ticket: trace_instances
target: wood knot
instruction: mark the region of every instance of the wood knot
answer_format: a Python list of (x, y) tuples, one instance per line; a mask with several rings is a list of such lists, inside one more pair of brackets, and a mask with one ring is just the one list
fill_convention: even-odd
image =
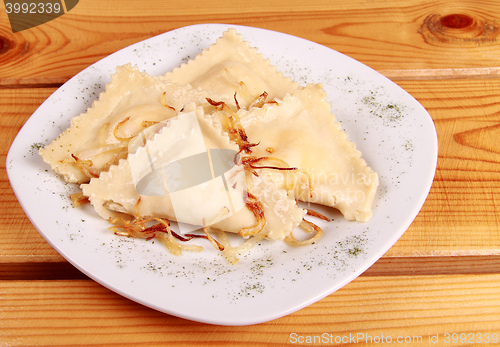
[(499, 32), (499, 28), (495, 20), (491, 20), (470, 14), (460, 13), (454, 13), (445, 15), (433, 14), (426, 18), (420, 28), (419, 32), (427, 43), (436, 44), (438, 43), (475, 46), (482, 44), (495, 43)]
[(440, 24), (441, 24), (443, 28), (447, 28), (452, 30), (459, 29), (467, 29), (472, 27), (476, 24), (474, 18), (471, 17), (467, 15), (461, 14), (449, 14), (451, 15), (447, 15), (440, 18)]
[(32, 53), (30, 49), (30, 43), (22, 36), (2, 31), (0, 27), (0, 69), (3, 74), (8, 72), (11, 66), (17, 66), (20, 62), (24, 60)]
[(0, 36), (0, 54), (3, 54), (7, 52), (12, 46), (12, 42), (6, 38), (2, 36)]

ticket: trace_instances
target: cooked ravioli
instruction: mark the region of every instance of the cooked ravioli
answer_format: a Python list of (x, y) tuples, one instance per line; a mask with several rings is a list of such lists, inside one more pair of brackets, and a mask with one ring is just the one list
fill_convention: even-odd
[[(251, 184), (238, 189), (234, 186), (245, 184), (245, 173), (241, 167), (236, 166), (226, 174), (227, 186), (233, 187), (227, 191), (220, 185), (211, 185), (209, 181), (203, 185), (182, 190), (180, 194), (170, 192), (165, 188), (165, 194), (143, 195), (138, 192), (137, 184), (138, 178), (145, 177), (145, 172), (152, 171), (151, 166), (160, 167), (162, 163), (170, 162), (199, 153), (200, 144), (193, 144), (192, 137), (191, 128), (179, 121), (186, 113), (174, 118), (141, 147), (134, 149), (135, 153), (129, 155), (128, 159), (122, 160), (98, 178), (92, 178), (90, 182), (81, 186), (84, 195), (89, 197), (91, 203), (100, 216), (106, 219), (112, 219), (123, 213), (133, 216), (165, 218), (199, 226), (207, 224), (213, 228), (236, 233), (245, 228), (252, 228), (257, 222), (254, 213), (244, 205), (244, 197), (247, 191), (255, 196), (262, 205), (266, 222), (261, 232), (271, 239), (284, 239), (302, 221), (305, 211), (297, 205), (295, 199), (289, 197), (286, 191), (266, 176), (250, 176)], [(203, 137), (201, 146), (207, 149), (230, 149), (237, 153), (238, 147), (229, 141), (227, 136), (205, 116), (202, 108), (197, 108), (196, 114)], [(224, 206), (229, 191), (233, 204), (239, 203), (240, 207), (232, 210), (230, 216), (224, 215), (224, 207), (231, 211), (230, 205)], [(222, 218), (213, 221), (222, 212)], [(149, 155), (142, 155), (148, 149)], [(158, 190), (158, 184), (154, 189)]]
[[(187, 84), (214, 92), (228, 99), (235, 98), (241, 108), (249, 108), (263, 93), (267, 93), (266, 102), (283, 97), (297, 88), (298, 84), (276, 70), (276, 67), (272, 65), (258, 53), (256, 48), (250, 47), (234, 29), (229, 29), (210, 47), (191, 60), (165, 75), (168, 79), (180, 84)], [(232, 107), (236, 106), (234, 102), (228, 102)]]
[(208, 95), (205, 91), (195, 90), (188, 86), (180, 86), (162, 77), (153, 77), (129, 65), (124, 65), (117, 68), (105, 90), (86, 112), (71, 119), (71, 126), (52, 142), (40, 150), (40, 154), (47, 163), (68, 182), (77, 183), (87, 182), (91, 177), (97, 177), (102, 171), (106, 171), (110, 165), (117, 163), (119, 159), (126, 158), (128, 141), (136, 135), (146, 127), (174, 116), (181, 110), (184, 105), (192, 102), (207, 103), (205, 99)]
[(291, 95), (286, 97), (276, 105), (267, 105), (260, 109), (255, 108), (249, 111), (239, 110), (238, 115), (250, 141), (260, 144), (252, 149), (255, 156), (271, 156), (283, 160), (291, 167), (297, 167), (297, 172), (288, 173), (275, 172), (274, 177), (280, 176), (284, 185), (284, 178), (292, 179), (293, 192), (296, 198), (305, 201), (335, 207), (349, 220), (367, 221), (372, 216), (372, 205), (378, 184), (378, 176), (367, 164), (354, 144), (336, 121), (325, 98), (325, 94), (320, 85), (310, 85), (299, 89)]
[[(193, 59), (162, 76), (153, 77), (129, 65), (118, 67), (106, 89), (86, 112), (72, 119), (70, 127), (51, 143), (40, 150), (42, 158), (68, 182), (79, 183), (82, 191), (78, 198), (86, 197), (99, 216), (112, 222), (117, 235), (145, 238), (157, 237), (174, 254), (179, 254), (181, 248), (175, 239), (189, 241), (171, 231), (168, 220), (179, 222), (180, 234), (187, 235), (180, 225), (189, 225), (190, 231), (204, 227), (206, 237), (234, 264), (239, 252), (247, 250), (262, 239), (283, 240), (296, 245), (311, 244), (322, 235), (321, 229), (303, 218), (308, 211), (298, 205), (297, 200), (337, 208), (347, 219), (365, 222), (372, 216), (372, 207), (378, 184), (378, 176), (368, 165), (333, 115), (321, 85), (300, 86), (283, 75), (232, 29), (228, 29), (216, 42)], [(293, 238), (293, 230), (299, 226), (315, 235), (303, 242)], [(245, 239), (242, 245), (233, 247), (224, 232), (236, 233)], [(209, 231), (219, 230), (220, 243), (213, 239)], [(183, 249), (199, 250), (199, 246), (194, 245)]]
[[(261, 232), (267, 239), (278, 240), (283, 240), (292, 233), (293, 229), (301, 223), (307, 211), (298, 206), (296, 200), (288, 195), (287, 191), (276, 183), (269, 174), (264, 173), (257, 176), (254, 175), (250, 176), (251, 183), (252, 188), (248, 190), (255, 196), (262, 205), (265, 218), (265, 224)], [(238, 211), (234, 216), (223, 219), (219, 222), (212, 226), (224, 231), (240, 232), (242, 228), (248, 228), (255, 224), (255, 217), (249, 209), (245, 208)]]

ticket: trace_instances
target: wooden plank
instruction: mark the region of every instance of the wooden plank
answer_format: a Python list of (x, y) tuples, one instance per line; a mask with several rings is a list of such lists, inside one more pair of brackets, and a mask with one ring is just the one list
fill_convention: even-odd
[(0, 262), (14, 262), (49, 261), (63, 261), (63, 259), (40, 235), (28, 219), (16, 198), (9, 183), (5, 166), (7, 154), (11, 144), (19, 131), (29, 117), (54, 90), (54, 88), (38, 89), (0, 89), (0, 130), (2, 134), (0, 138), (0, 191), (1, 195), (0, 202), (1, 209), (0, 220)]
[(403, 254), (424, 255), (465, 255), (500, 254), (500, 239), (497, 234), (500, 227), (500, 163), (499, 159), (500, 147), (500, 106), (497, 101), (500, 90), (498, 80), (475, 80), (435, 81), (403, 81), (397, 82), (423, 104), (432, 116), (437, 130), (439, 146), (439, 158), (435, 179), (429, 195), (421, 211), (409, 229), (387, 255), (398, 256)]
[(431, 345), (428, 339), (436, 337), (444, 346), (446, 337), (451, 340), (445, 345), (456, 346), (465, 343), (451, 343), (452, 334), (472, 334), (465, 336), (473, 341), (488, 334), (492, 337), (500, 332), (500, 275), (454, 275), (456, 276), (361, 277), (324, 299), (291, 315), (263, 324), (239, 327), (230, 327), (201, 324), (173, 317), (142, 306), (120, 296), (91, 281), (85, 280), (63, 281), (0, 281), (0, 337), (3, 344), (20, 346), (99, 345), (104, 346), (121, 344), (147, 346), (167, 343), (172, 344), (193, 345), (197, 344), (224, 346), (231, 345), (254, 346), (282, 345), (320, 336), (332, 344), (342, 342), (362, 346), (380, 339), (384, 336), (384, 343), (397, 341), (398, 337), (407, 337), (406, 346)]
[[(431, 81), (397, 81), (400, 85), (411, 93), (428, 109), (436, 124), (439, 140), (439, 157), (436, 178), (429, 196), (420, 213), (409, 229), (386, 256), (398, 257), (405, 256), (486, 255), (500, 254), (500, 241), (498, 237), (500, 209), (500, 166), (495, 139), (499, 138), (497, 133), (500, 122), (500, 104), (496, 101), (500, 91), (500, 79), (475, 79), (471, 80)], [(25, 261), (62, 261), (61, 257), (42, 239), (27, 219), (13, 195), (5, 173), (5, 158), (10, 144), (20, 128), (41, 102), (53, 92), (54, 88), (40, 89), (21, 89), (0, 89), (0, 129), (4, 135), (0, 140), (1, 171), (0, 184), (2, 195), (0, 206), (4, 212), (0, 219), (0, 258), (2, 262), (19, 263)]]
[(475, 274), (496, 274), (500, 273), (500, 256), (439, 256), (411, 256), (407, 255), (403, 257), (382, 257), (366, 271), (361, 275), (366, 276), (404, 276), (427, 275)]
[[(395, 78), (402, 70), (407, 71), (404, 78), (418, 78), (440, 68), (439, 75), (454, 75), (472, 68), (473, 74), (498, 75), (498, 70), (491, 66), (491, 62), (496, 60), (500, 52), (496, 17), (500, 17), (500, 4), (496, 1), (462, 1), (449, 2), (416, 0), (375, 2), (340, 0), (334, 2), (325, 0), (305, 3), (295, 3), (282, 0), (274, 2), (259, 0), (251, 3), (240, 1), (225, 2), (192, 0), (180, 2), (168, 2), (156, 1), (145, 6), (142, 2), (130, 1), (120, 1), (120, 8), (111, 3), (105, 5), (99, 0), (80, 2), (70, 13), (42, 25), (13, 35), (4, 10), (0, 10), (0, 41), (2, 45), (0, 56), (0, 84), (5, 86), (43, 84), (60, 84), (86, 67), (121, 48), (161, 33), (186, 25), (213, 22), (246, 25), (284, 32), (311, 40), (335, 49)], [(453, 21), (443, 21), (450, 14), (466, 15), (465, 27), (454, 27)]]

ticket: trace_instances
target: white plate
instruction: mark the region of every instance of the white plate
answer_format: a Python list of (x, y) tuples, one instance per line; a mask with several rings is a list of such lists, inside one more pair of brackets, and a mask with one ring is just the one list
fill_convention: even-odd
[[(294, 312), (328, 295), (354, 279), (381, 257), (401, 236), (416, 216), (424, 202), (434, 177), (437, 158), (437, 139), (434, 124), (425, 109), (405, 91), (378, 73), (358, 62), (333, 50), (306, 40), (280, 33), (242, 26), (215, 24), (204, 24), (180, 28), (143, 41), (121, 50), (94, 64), (72, 78), (47, 99), (24, 125), (12, 145), (6, 162), (9, 179), (17, 197), (27, 215), (42, 235), (62, 256), (88, 276), (110, 289), (137, 302), (169, 314), (200, 322), (227, 325), (245, 325), (265, 322)], [(207, 243), (204, 252), (173, 256), (157, 242), (117, 237), (108, 230), (108, 222), (99, 218), (90, 207), (72, 208), (68, 195), (76, 188), (65, 183), (50, 170), (37, 154), (37, 147), (48, 143), (69, 125), (70, 118), (86, 110), (97, 97), (118, 65), (130, 63), (153, 75), (164, 73), (197, 54), (214, 42), (228, 27), (233, 27), (286, 75), (303, 84), (310, 82), (323, 84), (335, 114), (368, 163), (380, 175), (380, 186), (375, 201), (373, 218), (367, 223), (348, 222), (335, 211), (326, 212), (336, 220), (322, 226), (326, 234), (316, 245), (294, 248), (280, 242), (265, 242), (254, 248), (235, 265), (230, 265)]]

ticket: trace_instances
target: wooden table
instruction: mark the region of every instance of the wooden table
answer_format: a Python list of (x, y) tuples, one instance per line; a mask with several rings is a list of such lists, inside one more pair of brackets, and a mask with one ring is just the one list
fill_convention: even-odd
[[(500, 20), (500, 2), (471, 0), (449, 1), (408, 0), (404, 1), (295, 0), (251, 1), (230, 0), (135, 1), (129, 0), (113, 1), (84, 0), (65, 15), (42, 25), (13, 34), (4, 7), (0, 5), (0, 136), (1, 173), (0, 192), (0, 346), (53, 345), (157, 345), (161, 344), (248, 345), (274, 345), (307, 343), (320, 336), (330, 341), (363, 346), (368, 340), (351, 338), (360, 334), (378, 339), (380, 344), (419, 337), (406, 345), (466, 345), (459, 340), (467, 334), (467, 342), (485, 341), (500, 333)], [(439, 156), (436, 175), (429, 195), (420, 213), (402, 238), (376, 263), (360, 277), (328, 297), (291, 315), (267, 323), (244, 327), (228, 327), (199, 324), (163, 314), (130, 301), (88, 279), (63, 259), (38, 233), (26, 217), (11, 189), (5, 171), (5, 160), (9, 147), (20, 128), (41, 103), (65, 81), (94, 62), (123, 47), (161, 33), (187, 25), (211, 22), (246, 25), (279, 31), (312, 40), (341, 52), (381, 72), (410, 93), (426, 108), (434, 120), (439, 140)]]

